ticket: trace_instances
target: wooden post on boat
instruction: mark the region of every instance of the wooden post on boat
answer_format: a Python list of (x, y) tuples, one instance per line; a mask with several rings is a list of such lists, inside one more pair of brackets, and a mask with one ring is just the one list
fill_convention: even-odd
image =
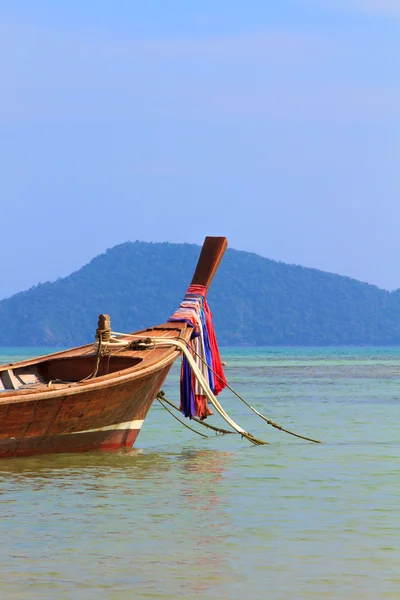
[(96, 339), (98, 339), (101, 334), (101, 341), (105, 342), (109, 341), (111, 336), (111, 332), (110, 315), (106, 314), (100, 314), (98, 318), (98, 327), (96, 331)]

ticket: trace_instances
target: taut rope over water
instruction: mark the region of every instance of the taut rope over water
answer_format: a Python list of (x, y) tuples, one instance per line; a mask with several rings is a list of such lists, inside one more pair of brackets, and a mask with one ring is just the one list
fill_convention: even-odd
[[(236, 432), (217, 427), (201, 420), (196, 417), (192, 417), (191, 421), (192, 420), (201, 425), (209, 429), (213, 430), (217, 435), (218, 433), (225, 434), (235, 434)], [(164, 393), (162, 390), (156, 395), (157, 399), (167, 403), (172, 407), (178, 412), (181, 413), (179, 407), (166, 398)]]
[(196, 430), (185, 423), (170, 411), (170, 409), (164, 404), (163, 400), (166, 400), (166, 399), (162, 397), (160, 398), (160, 394), (157, 394), (156, 398), (157, 398), (159, 402), (167, 412), (184, 426), (195, 433), (203, 437), (207, 438), (208, 436), (200, 432), (196, 431)]
[[(315, 443), (322, 443), (321, 441), (311, 438), (297, 434), (281, 426), (263, 415), (252, 406), (241, 396), (226, 382), (226, 387), (239, 399), (247, 406), (256, 414), (270, 425), (275, 428), (288, 434), (304, 440), (309, 441)], [(202, 361), (202, 357), (197, 354), (198, 358)], [(216, 377), (219, 377), (217, 373), (213, 372)], [(192, 351), (196, 354), (195, 350)], [(212, 371), (211, 367), (208, 368)]]

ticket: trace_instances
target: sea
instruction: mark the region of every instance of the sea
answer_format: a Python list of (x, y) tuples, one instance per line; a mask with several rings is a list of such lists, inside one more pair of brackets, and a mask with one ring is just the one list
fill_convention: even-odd
[[(255, 447), (238, 435), (218, 435), (191, 421), (184, 422), (209, 437), (203, 438), (180, 424), (155, 400), (133, 450), (42, 456), (0, 460), (0, 599), (136, 599), (325, 600), (399, 600), (400, 587), (400, 348), (358, 347), (313, 348), (280, 348), (221, 348), (228, 382), (252, 406), (279, 425), (302, 435), (320, 440), (319, 444), (305, 441), (281, 432), (257, 416), (230, 391), (224, 391), (219, 398), (227, 413), (243, 428), (269, 444)], [(169, 400), (179, 403), (179, 366), (175, 365), (163, 389)], [(0, 362), (10, 362), (48, 349), (2, 349)], [(221, 427), (227, 426), (217, 414), (207, 421)]]

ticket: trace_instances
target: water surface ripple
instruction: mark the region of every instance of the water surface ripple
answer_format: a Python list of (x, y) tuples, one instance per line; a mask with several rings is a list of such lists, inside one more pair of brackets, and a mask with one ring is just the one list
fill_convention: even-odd
[[(229, 382), (259, 410), (291, 430), (324, 440), (321, 446), (303, 442), (272, 429), (227, 392), (220, 397), (225, 408), (241, 426), (272, 443), (255, 448), (235, 435), (200, 438), (182, 427), (155, 402), (139, 437), (137, 449), (116, 452), (47, 456), (0, 460), (0, 598), (158, 599), (191, 598), (295, 600), (324, 599), (394, 600), (400, 598), (399, 431), (400, 348), (272, 349), (222, 349)], [(164, 389), (167, 396), (176, 401), (178, 368), (174, 369)], [(30, 351), (2, 349), (0, 359), (5, 363)], [(218, 417), (210, 422), (222, 424)]]

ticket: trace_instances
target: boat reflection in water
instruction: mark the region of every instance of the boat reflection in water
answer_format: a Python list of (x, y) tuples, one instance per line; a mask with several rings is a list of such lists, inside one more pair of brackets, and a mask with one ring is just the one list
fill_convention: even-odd
[(200, 594), (211, 594), (215, 597), (223, 597), (222, 586), (231, 570), (226, 552), (227, 539), (232, 533), (232, 523), (228, 505), (222, 500), (229, 485), (228, 469), (233, 457), (228, 453), (211, 450), (184, 449), (178, 452), (117, 451), (110, 453), (99, 453), (46, 455), (0, 461), (0, 491), (3, 509), (2, 547), (0, 554), (2, 581), (7, 581), (6, 570), (10, 575), (10, 591), (18, 580), (20, 586), (28, 585), (29, 573), (35, 573), (36, 589), (49, 589), (51, 578), (45, 569), (57, 574), (57, 582), (73, 581), (76, 589), (97, 589), (98, 579), (118, 596), (118, 591), (130, 589), (139, 594), (157, 590), (171, 596), (191, 597)]

